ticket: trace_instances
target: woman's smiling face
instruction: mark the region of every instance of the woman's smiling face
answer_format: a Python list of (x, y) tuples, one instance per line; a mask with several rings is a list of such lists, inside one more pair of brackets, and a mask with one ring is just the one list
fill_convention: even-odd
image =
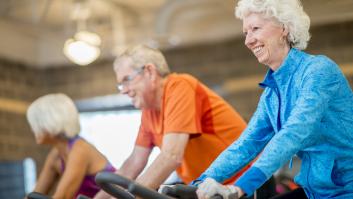
[(275, 71), (279, 67), (285, 58), (288, 53), (289, 49), (289, 45), (287, 39), (288, 31), (274, 19), (264, 17), (264, 15), (260, 13), (251, 13), (243, 18), (243, 32), (245, 36), (245, 44), (253, 53), (257, 58), (259, 62), (268, 66)]

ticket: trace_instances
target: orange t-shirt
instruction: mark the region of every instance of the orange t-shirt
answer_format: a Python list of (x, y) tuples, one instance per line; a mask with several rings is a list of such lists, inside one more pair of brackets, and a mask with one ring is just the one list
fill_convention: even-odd
[[(163, 97), (161, 101), (161, 111), (149, 110), (143, 110), (140, 129), (135, 145), (146, 147), (152, 147), (156, 146), (161, 147), (163, 135), (169, 133), (185, 133), (190, 134), (189, 142), (186, 147), (183, 160), (180, 167), (177, 170), (178, 175), (185, 183), (189, 183), (197, 178), (200, 174), (206, 170), (216, 157), (238, 138), (246, 126), (245, 122), (237, 112), (223, 99), (192, 76), (185, 74), (172, 74), (167, 77), (165, 83)], [(240, 176), (241, 172), (224, 183), (234, 182), (236, 178)]]

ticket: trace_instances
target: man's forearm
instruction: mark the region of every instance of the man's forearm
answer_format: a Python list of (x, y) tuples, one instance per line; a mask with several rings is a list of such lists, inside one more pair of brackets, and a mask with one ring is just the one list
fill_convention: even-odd
[(171, 155), (167, 154), (166, 154), (162, 152), (157, 157), (152, 164), (137, 180), (137, 182), (152, 189), (157, 189), (169, 176), (180, 164), (180, 162), (179, 158), (176, 158)]
[(135, 180), (137, 176), (141, 173), (144, 168), (146, 164), (145, 162), (139, 162), (128, 159), (123, 163), (123, 165), (114, 173), (116, 173), (123, 176), (133, 180)]

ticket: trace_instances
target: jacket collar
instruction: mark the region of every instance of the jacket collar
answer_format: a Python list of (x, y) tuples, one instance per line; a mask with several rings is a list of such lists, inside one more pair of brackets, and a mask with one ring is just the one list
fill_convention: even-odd
[(292, 48), (289, 52), (287, 56), (282, 64), (278, 69), (279, 70), (273, 71), (272, 69), (268, 69), (267, 73), (263, 81), (264, 82), (259, 83), (259, 86), (263, 88), (268, 87), (272, 88), (276, 88), (278, 84), (279, 85), (283, 85), (289, 79), (290, 79), (294, 72), (295, 72), (302, 61), (305, 55), (305, 53), (295, 48)]

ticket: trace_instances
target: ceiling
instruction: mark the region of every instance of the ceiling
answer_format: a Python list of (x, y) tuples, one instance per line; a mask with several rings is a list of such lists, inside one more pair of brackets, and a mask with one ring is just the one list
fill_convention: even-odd
[[(241, 22), (234, 17), (234, 7), (236, 1), (232, 0), (0, 0), (0, 9), (0, 57), (25, 63), (33, 67), (43, 68), (68, 65), (72, 65), (63, 55), (62, 48), (66, 39), (73, 36), (77, 29), (83, 27), (100, 35), (102, 39), (102, 54), (100, 59), (111, 58), (127, 45), (139, 43), (143, 43), (162, 48), (170, 48), (201, 43), (212, 42), (241, 36)], [(353, 20), (353, 0), (302, 0), (305, 9), (311, 18), (313, 26), (331, 23), (338, 23), (344, 21)]]

